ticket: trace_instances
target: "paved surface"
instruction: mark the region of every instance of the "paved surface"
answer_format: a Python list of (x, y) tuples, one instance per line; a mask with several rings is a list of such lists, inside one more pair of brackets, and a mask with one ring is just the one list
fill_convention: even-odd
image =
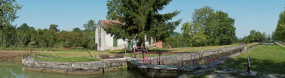
[[(202, 69), (186, 74), (180, 76), (177, 78), (186, 78), (190, 77), (194, 75), (202, 75), (208, 73), (209, 73), (209, 74), (208, 78), (237, 78), (237, 76), (241, 73), (236, 73), (238, 71), (235, 69), (230, 68), (226, 70), (214, 71), (215, 67), (214, 69), (214, 65), (216, 66), (221, 63), (225, 62), (226, 60), (230, 60), (229, 59), (239, 55), (243, 53), (248, 51), (249, 50), (253, 49), (255, 47), (245, 50), (241, 51), (243, 52), (233, 54), (224, 58), (220, 60), (215, 61), (209, 64), (210, 65), (206, 64), (202, 66)], [(234, 72), (235, 73), (237, 74), (235, 75), (233, 75)]]
[(276, 44), (281, 46), (284, 47), (285, 47), (285, 46), (277, 42), (275, 42)]
[(191, 70), (199, 68), (201, 68), (201, 66), (184, 66), (170, 65), (158, 65), (144, 64), (146, 63), (142, 64), (144, 62), (136, 60), (131, 60), (130, 62), (134, 65), (135, 65), (139, 68), (144, 68), (157, 69), (172, 70), (181, 70), (182, 69), (187, 70)]

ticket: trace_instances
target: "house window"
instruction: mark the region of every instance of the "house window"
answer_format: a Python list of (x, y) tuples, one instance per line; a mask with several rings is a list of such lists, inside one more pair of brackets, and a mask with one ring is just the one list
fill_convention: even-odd
[(118, 44), (117, 39), (118, 38), (113, 37), (113, 47), (117, 47)]

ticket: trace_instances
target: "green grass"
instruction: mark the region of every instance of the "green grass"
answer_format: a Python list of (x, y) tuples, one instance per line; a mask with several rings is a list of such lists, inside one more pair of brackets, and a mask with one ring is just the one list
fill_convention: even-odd
[(249, 51), (231, 59), (222, 64), (222, 65), (226, 65), (228, 67), (233, 68), (239, 70), (247, 70), (247, 57), (250, 56), (251, 71), (252, 70), (262, 73), (269, 74), (285, 74), (285, 54), (285, 48), (277, 45), (261, 45)]
[[(34, 58), (37, 60), (44, 61), (50, 61), (65, 62), (79, 62), (94, 61), (101, 61), (97, 58), (93, 58), (89, 57), (84, 56), (86, 57), (63, 57), (57, 56), (51, 54), (45, 53), (37, 53)], [(56, 57), (38, 57), (40, 56), (54, 56)]]
[(208, 78), (209, 75), (208, 74), (204, 74), (202, 75), (196, 75), (190, 76), (187, 78)]

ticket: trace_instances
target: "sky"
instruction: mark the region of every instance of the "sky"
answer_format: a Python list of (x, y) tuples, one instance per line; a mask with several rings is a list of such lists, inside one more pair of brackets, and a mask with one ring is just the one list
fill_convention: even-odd
[[(236, 35), (238, 38), (242, 38), (245, 36), (249, 35), (251, 30), (256, 30), (261, 32), (265, 32), (271, 34), (275, 29), (279, 18), (279, 14), (284, 10), (285, 4), (285, 0), (174, 0), (168, 4), (160, 13), (168, 13), (177, 10), (182, 12), (171, 20), (172, 21), (182, 19), (182, 21), (178, 27), (173, 31), (177, 32), (182, 33), (181, 28), (183, 23), (192, 21), (192, 15), (195, 9), (201, 8), (205, 6), (209, 6), (216, 10), (220, 10), (224, 12), (228, 13), (229, 17), (235, 19)], [(49, 28), (49, 24), (58, 24), (58, 29), (63, 30), (72, 31), (72, 29), (77, 27), (84, 30), (83, 24), (87, 23), (91, 19), (98, 23), (98, 20), (106, 20), (107, 11), (106, 0), (16, 0), (18, 4), (23, 5), (22, 9), (17, 12), (19, 18), (14, 21), (13, 24), (19, 26), (25, 23), (36, 28), (36, 29), (41, 28), (39, 29)]]

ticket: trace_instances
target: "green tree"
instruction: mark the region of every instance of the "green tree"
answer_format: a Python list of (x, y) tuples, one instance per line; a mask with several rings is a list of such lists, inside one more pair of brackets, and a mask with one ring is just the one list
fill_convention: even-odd
[(210, 8), (212, 7), (206, 6), (204, 7), (203, 7), (199, 9), (195, 9), (192, 19), (193, 21), (191, 22), (195, 23), (193, 24), (198, 23), (199, 28), (203, 29), (203, 31), (205, 35), (205, 36), (209, 43), (207, 44), (211, 45), (214, 45), (215, 40), (215, 36), (216, 36), (214, 33), (216, 27), (215, 26), (217, 25), (217, 21), (216, 21), (214, 9)]
[(59, 38), (56, 36), (58, 36), (57, 32), (61, 31), (60, 30), (56, 28), (59, 26), (55, 24), (51, 24), (49, 28), (49, 30), (45, 31), (44, 34), (45, 42), (47, 43), (47, 47), (51, 47), (49, 48), (55, 47), (59, 47), (57, 46), (58, 44), (57, 40), (58, 41), (57, 39)]
[(282, 11), (279, 16), (279, 20), (278, 21), (277, 26), (274, 33), (274, 40), (281, 41), (285, 41), (285, 34), (284, 36), (285, 32), (285, 11)]
[(271, 38), (272, 39), (270, 34), (266, 35), (269, 36), (267, 38), (267, 42), (271, 42)]
[(87, 23), (82, 26), (86, 29), (84, 30), (88, 32), (95, 31), (96, 26), (97, 26), (94, 20), (90, 19)]
[(198, 32), (196, 35), (195, 34), (191, 40), (192, 40), (194, 46), (205, 46), (207, 42), (207, 40), (205, 34), (202, 32)]
[(29, 33), (30, 29), (28, 25), (25, 23), (24, 23), (19, 27), (17, 29), (17, 38), (16, 36), (17, 40), (16, 38), (17, 42), (17, 47), (26, 47), (26, 45), (28, 45), (30, 41), (31, 38)]
[(191, 22), (187, 22), (183, 24), (181, 30), (182, 30), (182, 34), (185, 39), (186, 40), (184, 40), (186, 44), (184, 45), (187, 46), (192, 46), (191, 38), (193, 37), (194, 31), (194, 27)]
[(49, 28), (50, 31), (60, 32), (60, 31), (57, 27), (59, 26), (55, 24), (51, 24)]
[(215, 36), (214, 36), (216, 40), (215, 42), (224, 45), (228, 45), (234, 43), (237, 39), (235, 35), (236, 33), (235, 34), (236, 27), (235, 29), (234, 24), (235, 20), (229, 17), (228, 14), (222, 11), (216, 11), (216, 17), (217, 23), (217, 27), (215, 27), (216, 30), (214, 32)]
[(1, 35), (0, 39), (1, 41), (0, 42), (0, 46), (4, 47), (5, 48), (12, 46), (13, 46), (13, 44), (15, 40), (14, 41), (15, 37), (15, 34), (16, 30), (14, 26), (4, 26), (2, 31), (1, 29), (0, 32), (0, 37)]
[(266, 42), (267, 41), (267, 37), (265, 32), (263, 32), (262, 35), (261, 39), (262, 37), (261, 41), (263, 42)]
[[(226, 45), (231, 44), (237, 41), (237, 37), (235, 36), (236, 32), (235, 34), (236, 27), (235, 29), (234, 24), (235, 20), (232, 18), (228, 16), (228, 14), (222, 11), (214, 11), (211, 7), (207, 6), (206, 6), (199, 9), (195, 9), (194, 14), (193, 12), (192, 22), (188, 22), (184, 23), (182, 28), (181, 29), (183, 32), (183, 36), (184, 36), (186, 40), (191, 40), (187, 42), (192, 42), (191, 45), (199, 46), (210, 45)], [(206, 39), (205, 41), (201, 41), (197, 39)], [(191, 39), (195, 37), (195, 39)]]
[(95, 21), (90, 19), (87, 23), (82, 26), (86, 29), (85, 30), (84, 34), (86, 37), (87, 43), (86, 46), (85, 44), (86, 48), (90, 49), (94, 48), (95, 40), (95, 33), (92, 31), (95, 31), (96, 25)]
[(44, 36), (43, 38), (44, 32), (42, 29), (37, 29), (36, 34), (36, 43), (37, 47), (43, 47), (41, 48), (46, 47), (46, 43), (44, 41)]
[(81, 29), (77, 27), (73, 29), (73, 32), (81, 32)]
[[(156, 37), (154, 38), (158, 40), (163, 40), (171, 34), (176, 27), (180, 22), (182, 20), (178, 20), (173, 22), (168, 21), (171, 20), (174, 16), (179, 15), (180, 11), (176, 11), (169, 13), (164, 14), (160, 14), (159, 11), (163, 9), (166, 5), (170, 3), (171, 0), (120, 0), (109, 0), (107, 4), (108, 8), (107, 17), (107, 19), (112, 20), (118, 19), (117, 20), (117, 21), (110, 22), (113, 24), (108, 24), (109, 26), (105, 30), (113, 36), (117, 38), (130, 39), (130, 40), (134, 39), (139, 40), (143, 43), (140, 45), (144, 45), (144, 42), (148, 39), (152, 37)], [(144, 38), (147, 37), (146, 39)]]
[(0, 29), (1, 31), (3, 27), (6, 26), (7, 26), (11, 25), (11, 21), (12, 22), (19, 17), (16, 15), (17, 11), (21, 9), (23, 7), (21, 6), (18, 4), (17, 4), (16, 0), (1, 0), (0, 3)]

